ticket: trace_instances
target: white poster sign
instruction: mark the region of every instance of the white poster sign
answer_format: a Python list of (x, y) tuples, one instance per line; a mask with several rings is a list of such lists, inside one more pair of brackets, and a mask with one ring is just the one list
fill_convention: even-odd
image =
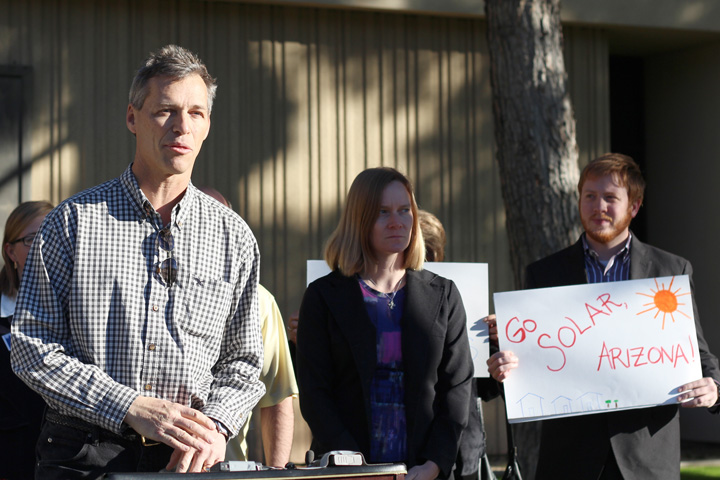
[(501, 350), (512, 350), (519, 359), (519, 365), (504, 382), (508, 417), (511, 423), (558, 417), (598, 413), (676, 403), (679, 385), (702, 378), (694, 321), (689, 276), (680, 276), (507, 292), (494, 294), (500, 346)]
[[(488, 315), (489, 309), (488, 276), (488, 265), (483, 263), (426, 262), (424, 268), (446, 278), (453, 280), (461, 295), (466, 312), (468, 334), (476, 377), (488, 377), (487, 366), (486, 362), (489, 356), (489, 336), (488, 327), (482, 319)], [(307, 260), (307, 284), (331, 272), (328, 266), (323, 260)]]

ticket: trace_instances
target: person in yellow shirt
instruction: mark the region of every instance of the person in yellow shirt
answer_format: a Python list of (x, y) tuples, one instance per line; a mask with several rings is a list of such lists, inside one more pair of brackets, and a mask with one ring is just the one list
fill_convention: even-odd
[[(283, 319), (273, 295), (263, 285), (258, 285), (258, 299), (260, 319), (264, 350), (264, 360), (259, 379), (265, 384), (266, 392), (257, 405), (255, 411), (260, 410), (260, 422), (265, 460), (263, 464), (274, 467), (283, 467), (289, 462), (294, 430), (294, 422), (293, 397), (297, 396), (298, 390)], [(249, 461), (247, 437), (250, 429), (251, 417), (248, 418), (241, 432), (227, 444), (225, 461)], [(216, 190), (209, 187), (204, 187), (199, 189), (230, 208), (230, 203)]]
[[(260, 410), (260, 421), (266, 466), (283, 467), (288, 463), (292, 446), (294, 419), (292, 399), (298, 392), (282, 316), (272, 294), (260, 284), (258, 290), (260, 318), (264, 348), (264, 361), (260, 377), (266, 388), (266, 392), (257, 405)], [(228, 442), (226, 453), (226, 460), (248, 460), (247, 434), (251, 424), (249, 419), (238, 436)]]

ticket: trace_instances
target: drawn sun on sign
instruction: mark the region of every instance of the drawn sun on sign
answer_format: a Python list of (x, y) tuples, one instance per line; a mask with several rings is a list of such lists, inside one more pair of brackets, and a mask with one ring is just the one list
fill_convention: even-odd
[(683, 293), (679, 293), (681, 289), (680, 287), (673, 291), (672, 287), (674, 280), (674, 276), (666, 289), (664, 283), (659, 286), (656, 278), (655, 280), (656, 290), (650, 289), (650, 294), (646, 293), (636, 292), (638, 294), (652, 299), (652, 301), (643, 305), (643, 307), (651, 307), (638, 313), (639, 315), (656, 310), (654, 318), (657, 318), (662, 311), (662, 329), (664, 330), (666, 318), (669, 314), (674, 324), (676, 312), (683, 315), (687, 318), (692, 318), (677, 308), (686, 304), (678, 302), (678, 297), (690, 295), (690, 292)]

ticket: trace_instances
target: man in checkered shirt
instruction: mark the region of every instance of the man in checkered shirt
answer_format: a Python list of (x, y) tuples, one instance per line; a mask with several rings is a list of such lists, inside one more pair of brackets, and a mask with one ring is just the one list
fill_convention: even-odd
[(106, 472), (159, 471), (199, 472), (224, 459), (226, 440), (238, 433), (246, 417), (265, 390), (258, 378), (262, 359), (262, 342), (258, 318), (257, 289), (259, 262), (258, 244), (242, 218), (197, 190), (190, 181), (193, 165), (208, 132), (216, 84), (203, 64), (193, 53), (172, 44), (151, 55), (134, 77), (125, 122), (136, 138), (135, 160), (120, 177), (71, 197), (49, 214), (39, 232), (28, 257), (13, 325), (12, 362), (15, 372), (47, 401), (48, 408), (38, 446), (37, 479), (95, 478)]

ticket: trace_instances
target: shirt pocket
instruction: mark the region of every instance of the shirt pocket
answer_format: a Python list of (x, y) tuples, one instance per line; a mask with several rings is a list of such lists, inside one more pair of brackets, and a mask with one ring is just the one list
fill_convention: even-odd
[(181, 326), (188, 334), (199, 337), (217, 337), (222, 335), (226, 320), (230, 314), (230, 307), (232, 299), (233, 285), (222, 280), (193, 276), (190, 281), (185, 298), (186, 314)]

